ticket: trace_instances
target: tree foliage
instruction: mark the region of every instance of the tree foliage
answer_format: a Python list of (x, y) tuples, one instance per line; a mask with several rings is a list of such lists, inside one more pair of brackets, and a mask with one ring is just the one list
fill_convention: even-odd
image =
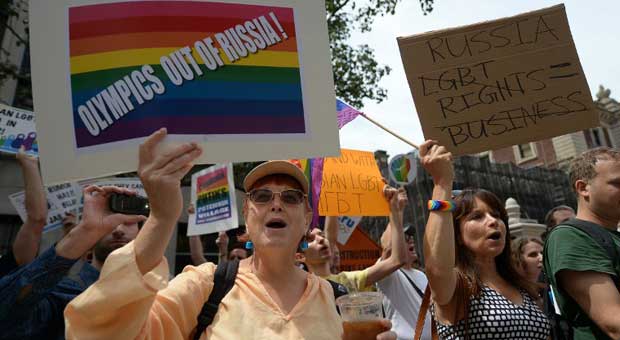
[[(352, 33), (356, 31), (367, 32), (371, 30), (373, 22), (378, 16), (393, 15), (400, 0), (366, 0), (363, 5), (359, 5), (360, 1), (352, 0), (326, 0), (327, 19), (334, 77), (336, 88), (336, 95), (356, 107), (362, 107), (364, 98), (380, 102), (387, 98), (387, 91), (379, 86), (379, 82), (384, 76), (389, 74), (391, 70), (390, 66), (380, 64), (376, 61), (373, 49), (367, 44), (353, 46), (347, 43)], [(433, 0), (419, 0), (423, 13), (426, 14), (432, 11)]]

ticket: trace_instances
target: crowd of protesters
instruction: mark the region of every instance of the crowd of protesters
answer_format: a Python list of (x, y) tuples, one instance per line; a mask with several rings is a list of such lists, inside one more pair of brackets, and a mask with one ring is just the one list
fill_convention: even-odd
[[(339, 271), (338, 218), (327, 217), (323, 226), (311, 226), (312, 214), (308, 198), (309, 182), (300, 168), (289, 161), (268, 161), (251, 170), (242, 182), (246, 194), (242, 210), (247, 232), (232, 242), (226, 232), (220, 232), (215, 243), (219, 253), (218, 265), (206, 261), (201, 236), (189, 236), (192, 265), (171, 278), (164, 253), (177, 224), (184, 203), (179, 184), (203, 150), (195, 143), (185, 143), (165, 151), (158, 146), (167, 134), (162, 128), (140, 145), (138, 172), (149, 200), (150, 212), (148, 216), (111, 213), (107, 202), (112, 194), (136, 195), (133, 191), (121, 188), (89, 186), (84, 191), (84, 209), (79, 219), (69, 213), (63, 221), (64, 237), (49, 249), (38, 251), (48, 207), (36, 159), (20, 151), (17, 156), (24, 178), (26, 218), (7, 254), (0, 258), (0, 339), (349, 339), (334, 302), (337, 296), (368, 291), (382, 292), (384, 316), (377, 339), (620, 339), (620, 250), (620, 234), (616, 231), (620, 220), (620, 152), (606, 148), (587, 151), (572, 161), (568, 175), (578, 201), (577, 211), (563, 204), (550, 210), (545, 219), (546, 231), (539, 237), (512, 238), (503, 202), (493, 193), (481, 188), (453, 191), (454, 176), (452, 154), (432, 140), (420, 145), (420, 162), (434, 181), (423, 242), (423, 264), (414, 238), (404, 232), (403, 211), (408, 202), (405, 190), (385, 186), (383, 194), (390, 207), (389, 222), (381, 238), (381, 257), (370, 267), (357, 271)], [(231, 250), (229, 244), (246, 244)]]

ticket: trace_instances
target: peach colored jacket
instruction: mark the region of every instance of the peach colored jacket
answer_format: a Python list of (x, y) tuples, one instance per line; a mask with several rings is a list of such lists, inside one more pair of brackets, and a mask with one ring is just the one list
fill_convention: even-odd
[[(168, 283), (168, 266), (165, 258), (150, 272), (142, 276), (136, 264), (133, 241), (110, 255), (103, 266), (99, 280), (71, 302), (65, 309), (66, 339), (158, 339), (165, 340), (188, 339), (197, 322), (196, 318), (213, 287), (214, 264), (206, 263), (197, 267), (187, 266), (182, 273)], [(213, 322), (201, 336), (201, 340), (258, 339), (340, 339), (343, 331), (340, 317), (336, 312), (333, 291), (328, 282), (309, 273), (306, 289), (301, 299), (288, 315), (281, 312), (256, 276), (246, 269), (240, 267), (234, 286), (222, 301)]]

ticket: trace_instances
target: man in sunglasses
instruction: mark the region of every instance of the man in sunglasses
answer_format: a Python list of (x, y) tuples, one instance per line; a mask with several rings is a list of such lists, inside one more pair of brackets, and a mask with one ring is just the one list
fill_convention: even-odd
[[(288, 161), (270, 161), (257, 166), (246, 176), (243, 185), (248, 194), (243, 205), (243, 215), (254, 251), (254, 255), (239, 262), (233, 286), (216, 305), (205, 305), (213, 292), (215, 265), (211, 263), (187, 267), (168, 284), (168, 268), (164, 253), (182, 210), (181, 180), (191, 168), (193, 162), (203, 151), (196, 143), (187, 143), (166, 148), (160, 145), (167, 131), (161, 128), (141, 145), (138, 171), (151, 205), (151, 213), (135, 241), (112, 253), (103, 267), (100, 279), (65, 309), (68, 338), (109, 339), (120, 335), (127, 339), (141, 338), (174, 340), (189, 339), (317, 339), (341, 339), (344, 331), (335, 306), (333, 291), (329, 283), (295, 266), (295, 253), (311, 221), (312, 213), (308, 203), (308, 182), (301, 170)], [(206, 328), (197, 327), (197, 318), (203, 308), (217, 310)], [(396, 339), (394, 332), (385, 332), (376, 339)], [(389, 322), (385, 320), (384, 328), (389, 329)]]

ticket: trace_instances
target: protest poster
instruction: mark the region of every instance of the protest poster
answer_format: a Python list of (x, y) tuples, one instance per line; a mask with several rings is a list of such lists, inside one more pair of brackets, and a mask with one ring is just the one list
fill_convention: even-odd
[(106, 178), (90, 179), (78, 181), (78, 186), (80, 189), (80, 193), (85, 188), (90, 185), (96, 185), (101, 187), (106, 186), (115, 186), (135, 191), (137, 195), (145, 197), (147, 196), (143, 185), (141, 181), (138, 177), (109, 177), (111, 178)]
[(371, 266), (374, 265), (381, 255), (381, 247), (376, 243), (360, 228), (355, 228), (347, 243), (339, 246), (340, 254), (340, 271), (351, 271), (362, 270)]
[(206, 234), (237, 228), (239, 227), (233, 172), (233, 168), (231, 163), (220, 165), (215, 165), (192, 175), (191, 200), (194, 206), (195, 213), (189, 215), (187, 236)]
[(397, 38), (403, 63), (425, 138), (437, 140), (455, 155), (469, 154), (552, 137), (597, 126), (598, 120), (588, 85), (573, 42), (564, 5), (551, 7), (510, 17), (462, 27), (430, 32), (414, 36)]
[(27, 153), (33, 155), (38, 155), (38, 149), (37, 136), (35, 128), (35, 117), (33, 112), (12, 107), (0, 103), (0, 152), (16, 154), (22, 145)]
[[(61, 184), (46, 187), (45, 190), (47, 201), (47, 205), (48, 211), (46, 225), (43, 230), (45, 232), (55, 229), (62, 225), (62, 220), (67, 212), (77, 214), (80, 203), (78, 196), (74, 191), (74, 187), (72, 183), (63, 183)], [(27, 218), (27, 215), (25, 203), (25, 192), (23, 191), (9, 195), (9, 200), (17, 212), (21, 219), (25, 222)]]
[(400, 154), (393, 157), (390, 161), (388, 166), (389, 170), (390, 177), (392, 181), (399, 185), (405, 185), (410, 183), (414, 180), (417, 175), (417, 166), (418, 164), (417, 151), (414, 151), (407, 154)]
[(196, 163), (210, 163), (337, 155), (339, 142), (335, 111), (335, 99), (324, 5), (321, 1), (269, 0), (132, 1), (96, 0), (33, 0), (30, 4), (30, 30), (34, 102), (36, 106), (47, 108), (37, 117), (39, 142), (50, 146), (41, 158), (44, 183), (86, 178), (135, 171), (139, 143), (159, 128), (166, 127), (169, 135), (167, 142), (195, 141), (201, 144), (204, 151)]
[(342, 244), (346, 244), (351, 235), (361, 220), (363, 216), (340, 216), (338, 218), (339, 230), (337, 238), (338, 243)]
[(341, 149), (341, 157), (329, 157), (324, 159), (323, 175), (319, 203), (319, 215), (324, 216), (389, 216), (389, 205), (383, 195), (384, 183), (372, 152), (345, 149)]

